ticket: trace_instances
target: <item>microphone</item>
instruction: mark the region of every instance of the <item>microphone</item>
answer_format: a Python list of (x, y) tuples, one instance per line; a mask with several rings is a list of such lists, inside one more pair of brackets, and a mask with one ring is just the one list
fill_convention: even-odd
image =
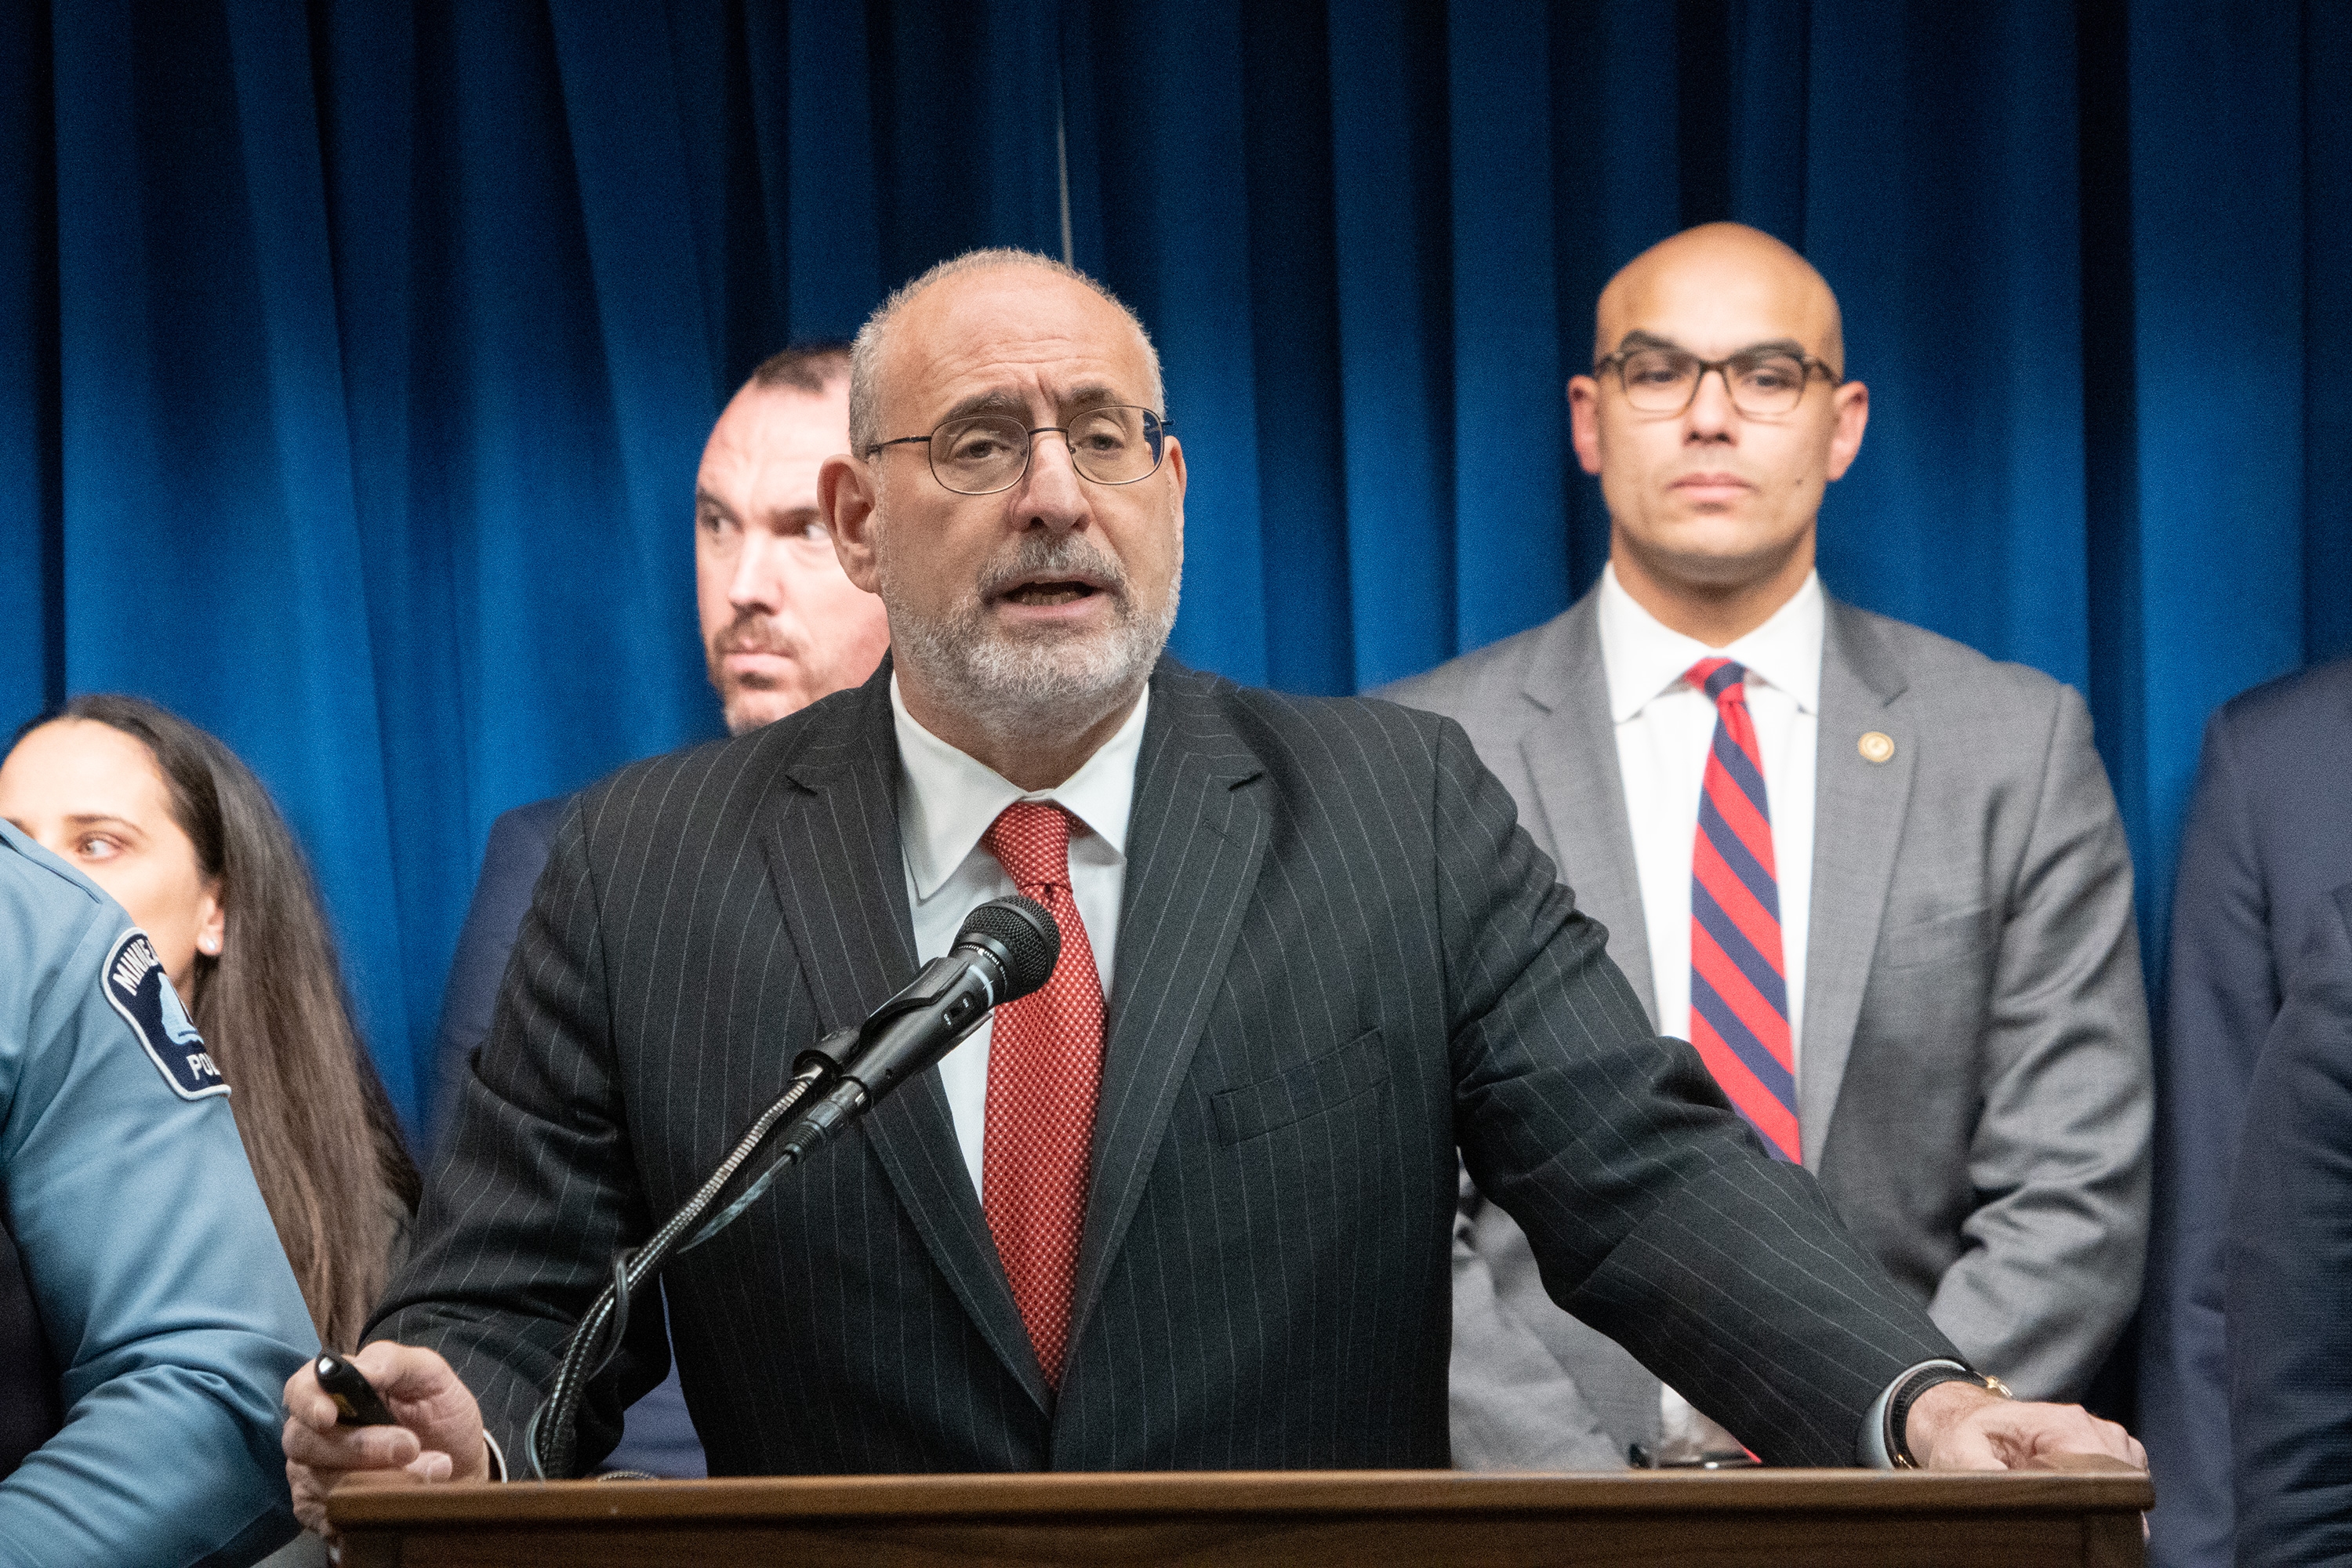
[[(1000, 1005), (1032, 994), (1047, 981), (1058, 962), (1062, 936), (1050, 912), (1034, 900), (1017, 895), (988, 900), (965, 917), (949, 953), (924, 966), (911, 984), (877, 1008), (859, 1026), (827, 1035), (797, 1058), (791, 1086), (754, 1123), (703, 1185), (644, 1244), (614, 1258), (611, 1281), (576, 1329), (553, 1383), (525, 1429), (532, 1474), (542, 1480), (569, 1475), (577, 1405), (587, 1381), (608, 1362), (625, 1331), (631, 1299), (672, 1257), (706, 1242), (741, 1215), (788, 1166), (859, 1117), (908, 1078), (939, 1061)], [(736, 1182), (782, 1120), (822, 1087), (820, 1099), (788, 1124), (775, 1157), (716, 1218), (693, 1229), (722, 1194)]]
[[(974, 1031), (994, 1008), (1033, 994), (1047, 982), (1058, 961), (1062, 936), (1051, 914), (1033, 900), (1016, 895), (983, 902), (965, 917), (950, 952), (926, 965), (912, 983), (869, 1016), (844, 1059), (833, 1058), (840, 1075), (832, 1087), (785, 1131), (779, 1157), (784, 1163), (796, 1159), (856, 1119), (907, 1079), (931, 1066)], [(812, 1066), (812, 1052), (795, 1065)]]

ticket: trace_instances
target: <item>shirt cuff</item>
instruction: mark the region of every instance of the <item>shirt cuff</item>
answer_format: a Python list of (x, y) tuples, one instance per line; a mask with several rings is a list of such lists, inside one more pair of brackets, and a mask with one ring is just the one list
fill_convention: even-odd
[[(488, 1454), (490, 1474), (489, 1479), (494, 1481), (503, 1482), (509, 1479), (508, 1469), (501, 1449), (486, 1427), (482, 1437)], [(1884, 1405), (1885, 1395), (1880, 1403)]]
[(1949, 1368), (1964, 1373), (1969, 1370), (1961, 1363), (1948, 1358), (1936, 1358), (1907, 1367), (1887, 1384), (1866, 1411), (1862, 1422), (1858, 1450), (1864, 1467), (1889, 1471), (1897, 1468), (1889, 1447), (1886, 1427), (1889, 1406), (1897, 1391), (1916, 1373), (1931, 1368)]

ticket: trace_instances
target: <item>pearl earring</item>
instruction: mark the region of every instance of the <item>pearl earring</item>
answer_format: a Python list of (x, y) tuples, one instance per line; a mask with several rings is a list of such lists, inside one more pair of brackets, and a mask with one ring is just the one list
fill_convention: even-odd
[(197, 945), (200, 951), (209, 956), (215, 956), (219, 953), (221, 946), (220, 939), (216, 936), (206, 934), (199, 938)]

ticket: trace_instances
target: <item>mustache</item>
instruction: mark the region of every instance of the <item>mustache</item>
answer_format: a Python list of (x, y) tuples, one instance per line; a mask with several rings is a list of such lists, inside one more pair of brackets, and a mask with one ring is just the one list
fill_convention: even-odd
[(983, 569), (976, 587), (983, 604), (1023, 582), (1064, 576), (1087, 579), (1123, 605), (1129, 600), (1129, 575), (1118, 558), (1073, 533), (1052, 537), (1024, 534), (1007, 556)]
[(718, 635), (711, 645), (715, 657), (737, 653), (761, 654), (782, 658), (795, 657), (803, 651), (801, 641), (780, 632), (757, 612), (745, 611)]

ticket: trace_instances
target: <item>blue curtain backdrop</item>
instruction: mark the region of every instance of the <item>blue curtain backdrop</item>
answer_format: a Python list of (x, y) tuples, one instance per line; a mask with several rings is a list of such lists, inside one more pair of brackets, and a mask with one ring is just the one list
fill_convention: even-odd
[(427, 0), (12, 0), (0, 9), (0, 714), (12, 723), (75, 691), (145, 692), (224, 735), (269, 782), (309, 844), (339, 926), (365, 1026), (397, 1100), (413, 1113), (447, 957), (490, 819), (641, 755), (718, 733), (692, 623), (688, 492), (702, 438), (726, 393), (761, 355), (794, 337), (846, 334), (886, 289), (940, 257), (981, 243), (1062, 247), (1133, 300), (1160, 338), (1194, 479), (1181, 656), (1248, 681), (1341, 692), (1405, 675), (1552, 616), (1590, 583), (1605, 555), (1605, 518), (1563, 442), (1561, 383), (1589, 355), (1591, 299), (1612, 269), (1685, 223), (1740, 217), (1804, 248), (1843, 297), (1852, 370), (1874, 386), (1869, 440), (1825, 509), (1822, 570), (1833, 592), (2073, 681), (2089, 694), (2139, 862), (2143, 929), (2159, 954), (2174, 840), (2205, 714), (2241, 688), (2352, 644), (2352, 522), (2325, 478), (2352, 444), (2352, 120), (2336, 110), (2352, 62), (2352, 21), (2330, 5), (1986, 3), (1271, 3), (469, 5)]

